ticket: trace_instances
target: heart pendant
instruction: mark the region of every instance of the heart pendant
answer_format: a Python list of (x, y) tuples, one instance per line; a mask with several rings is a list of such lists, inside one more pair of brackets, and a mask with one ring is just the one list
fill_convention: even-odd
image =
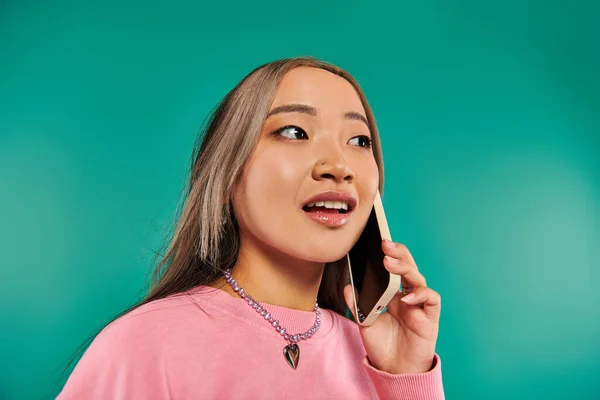
[(287, 345), (284, 349), (284, 357), (285, 359), (292, 369), (296, 369), (298, 365), (300, 352), (299, 346), (296, 344), (289, 344), (291, 345)]

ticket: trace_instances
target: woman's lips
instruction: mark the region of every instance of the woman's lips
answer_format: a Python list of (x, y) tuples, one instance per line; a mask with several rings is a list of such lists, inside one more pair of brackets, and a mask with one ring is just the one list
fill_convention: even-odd
[(317, 211), (312, 210), (308, 211), (303, 211), (307, 217), (311, 219), (316, 222), (329, 227), (339, 227), (344, 225), (348, 222), (350, 213), (352, 212), (342, 213), (328, 211), (316, 210)]

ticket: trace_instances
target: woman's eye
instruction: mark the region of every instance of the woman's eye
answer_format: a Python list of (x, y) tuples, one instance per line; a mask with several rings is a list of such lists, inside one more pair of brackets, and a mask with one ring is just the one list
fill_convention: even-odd
[(306, 132), (301, 128), (294, 126), (285, 126), (285, 127), (278, 129), (275, 133), (280, 136), (290, 139), (295, 140), (307, 140), (308, 136)]
[(367, 148), (371, 148), (371, 138), (367, 136), (363, 135), (359, 136), (357, 136), (351, 139), (348, 143), (351, 145)]

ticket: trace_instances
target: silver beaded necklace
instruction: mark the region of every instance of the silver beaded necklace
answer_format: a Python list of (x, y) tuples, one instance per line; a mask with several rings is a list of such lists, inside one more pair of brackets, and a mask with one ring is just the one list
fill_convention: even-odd
[(227, 269), (224, 273), (225, 280), (239, 296), (243, 299), (260, 315), (273, 326), (273, 327), (289, 344), (285, 346), (283, 352), (284, 358), (290, 367), (295, 370), (298, 366), (300, 353), (300, 349), (298, 343), (302, 340), (306, 340), (312, 337), (318, 330), (321, 324), (321, 312), (316, 300), (313, 311), (316, 313), (315, 322), (311, 328), (304, 333), (291, 335), (280, 325), (278, 320), (275, 320), (269, 312), (265, 310), (263, 306), (258, 302), (245, 293), (243, 287), (242, 289), (231, 275), (231, 269)]

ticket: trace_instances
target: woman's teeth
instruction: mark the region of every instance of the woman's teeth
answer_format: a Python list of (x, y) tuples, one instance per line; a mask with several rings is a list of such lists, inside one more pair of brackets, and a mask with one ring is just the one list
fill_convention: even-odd
[(345, 212), (349, 208), (348, 204), (344, 202), (334, 201), (318, 201), (316, 202), (306, 204), (307, 209), (308, 208), (313, 207), (324, 207), (330, 209), (345, 210)]

